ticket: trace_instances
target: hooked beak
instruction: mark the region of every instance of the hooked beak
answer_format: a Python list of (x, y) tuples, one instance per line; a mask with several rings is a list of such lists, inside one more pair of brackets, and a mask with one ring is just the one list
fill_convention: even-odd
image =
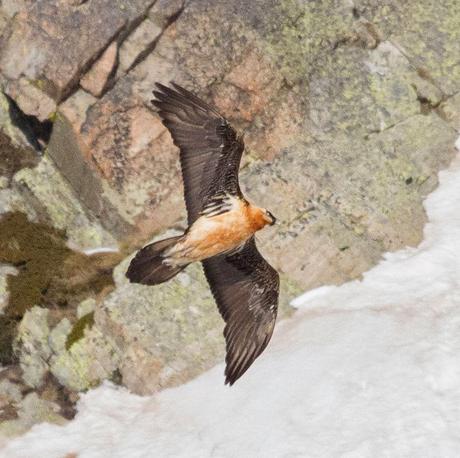
[(270, 225), (271, 226), (275, 224), (277, 220), (275, 216), (270, 212), (267, 212), (271, 220)]

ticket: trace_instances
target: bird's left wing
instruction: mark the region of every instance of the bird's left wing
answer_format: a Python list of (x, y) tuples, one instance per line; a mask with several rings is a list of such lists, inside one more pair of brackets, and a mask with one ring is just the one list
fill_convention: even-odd
[(225, 207), (225, 195), (241, 196), (238, 178), (239, 166), (244, 146), (242, 138), (237, 136), (236, 132), (224, 117), (219, 114), (217, 110), (209, 105), (187, 90), (174, 83), (169, 87), (156, 83), (157, 89), (153, 92), (155, 97), (152, 102), (159, 110), (159, 114), (164, 124), (168, 129), (176, 146), (180, 148), (180, 158), (184, 187), (185, 200), (187, 208), (189, 226), (193, 223), (203, 211), (210, 208), (214, 210), (220, 206)]
[(279, 290), (279, 276), (275, 269), (264, 259), (257, 249), (254, 237), (251, 237), (239, 251), (227, 255), (222, 254), (203, 261), (204, 270), (220, 312), (226, 323), (224, 334), (226, 341), (226, 383), (232, 384), (245, 373), (254, 361), (264, 350), (271, 338), (277, 314)]

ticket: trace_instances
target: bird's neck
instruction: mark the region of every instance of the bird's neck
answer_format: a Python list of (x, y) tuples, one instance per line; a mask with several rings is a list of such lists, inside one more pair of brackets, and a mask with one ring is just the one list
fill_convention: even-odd
[(247, 213), (247, 217), (253, 231), (254, 232), (258, 231), (264, 227), (268, 224), (267, 218), (263, 209), (252, 205), (248, 203), (246, 211)]

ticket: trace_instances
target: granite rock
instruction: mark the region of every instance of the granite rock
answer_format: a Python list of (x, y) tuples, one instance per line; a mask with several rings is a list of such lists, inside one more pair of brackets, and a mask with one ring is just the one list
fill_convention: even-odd
[(96, 61), (88, 72), (81, 78), (80, 83), (81, 87), (96, 97), (101, 96), (109, 81), (110, 76), (115, 72), (118, 56), (118, 46), (116, 42), (112, 42), (103, 53), (100, 58)]
[(107, 0), (95, 2), (89, 1), (77, 6), (64, 0), (46, 0), (32, 3), (29, 8), (23, 10), (14, 16), (9, 32), (2, 36), (0, 47), (0, 67), (4, 76), (10, 80), (17, 80), (22, 76), (36, 85), (55, 100), (59, 102), (75, 89), (81, 76), (99, 56), (113, 39), (131, 29), (140, 18), (147, 12), (153, 1), (141, 0), (118, 1)]
[(119, 72), (124, 73), (130, 70), (131, 67), (135, 66), (138, 61), (148, 54), (150, 50), (154, 48), (155, 44), (162, 32), (162, 27), (161, 27), (149, 18), (146, 18), (123, 42), (120, 48), (119, 57)]

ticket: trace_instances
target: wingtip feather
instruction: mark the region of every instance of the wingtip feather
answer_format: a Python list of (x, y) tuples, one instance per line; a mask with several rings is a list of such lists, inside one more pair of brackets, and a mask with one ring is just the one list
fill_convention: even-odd
[(160, 90), (161, 91), (167, 90), (168, 88), (169, 87), (159, 82), (155, 82), (154, 85), (155, 83), (156, 88)]

